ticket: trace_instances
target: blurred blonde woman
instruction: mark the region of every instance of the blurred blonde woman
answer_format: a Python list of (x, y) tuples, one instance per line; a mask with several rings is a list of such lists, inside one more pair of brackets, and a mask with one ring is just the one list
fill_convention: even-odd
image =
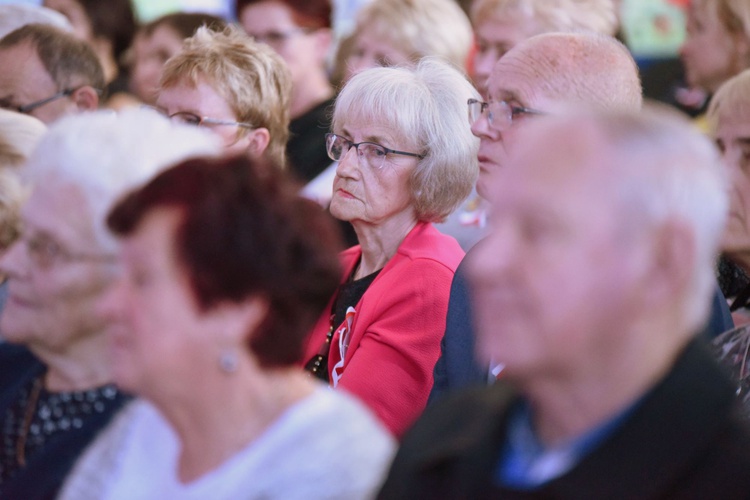
[(156, 102), (156, 108), (172, 119), (184, 123), (204, 127), (220, 137), (227, 152), (248, 154), (255, 158), (264, 158), (272, 164), (283, 167), (286, 160), (286, 146), (289, 135), (290, 103), (292, 85), (290, 71), (280, 56), (269, 46), (254, 41), (239, 29), (231, 26), (221, 31), (213, 31), (203, 26), (191, 37), (185, 40), (181, 51), (166, 62), (160, 81), (160, 89)]
[(437, 56), (465, 72), (473, 42), (473, 36), (469, 19), (455, 0), (374, 0), (358, 11), (355, 34), (349, 42), (352, 46), (348, 50), (348, 58), (345, 63), (346, 79), (365, 69), (374, 67), (413, 64), (426, 56)]
[(618, 17), (614, 0), (477, 0), (472, 4), (471, 15), (477, 46), (473, 56), (472, 73), (475, 84), (482, 95), (486, 95), (486, 83), (491, 71), (498, 59), (519, 42), (535, 35), (551, 32), (563, 32), (590, 31), (613, 36), (618, 29)]

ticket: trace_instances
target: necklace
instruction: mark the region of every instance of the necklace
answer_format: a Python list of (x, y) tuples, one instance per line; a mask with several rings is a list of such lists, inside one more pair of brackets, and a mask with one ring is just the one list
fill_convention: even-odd
[(16, 443), (16, 448), (17, 462), (20, 467), (25, 467), (26, 463), (25, 450), (28, 436), (33, 418), (36, 411), (39, 398), (43, 385), (43, 375), (40, 375), (34, 382), (26, 405), (22, 428)]

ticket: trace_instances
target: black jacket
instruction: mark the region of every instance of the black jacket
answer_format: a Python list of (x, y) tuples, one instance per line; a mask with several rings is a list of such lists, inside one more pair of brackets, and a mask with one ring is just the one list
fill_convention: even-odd
[(518, 491), (494, 487), (492, 477), (505, 436), (507, 411), (520, 397), (508, 385), (499, 383), (490, 388), (468, 391), (442, 400), (428, 410), (405, 437), (380, 495), (384, 499), (435, 499), (528, 498), (561, 499), (643, 499), (666, 498), (725, 499), (750, 498), (750, 432), (738, 416), (733, 387), (701, 343), (694, 341), (688, 345), (666, 377), (649, 392), (620, 428), (569, 472), (533, 491)]

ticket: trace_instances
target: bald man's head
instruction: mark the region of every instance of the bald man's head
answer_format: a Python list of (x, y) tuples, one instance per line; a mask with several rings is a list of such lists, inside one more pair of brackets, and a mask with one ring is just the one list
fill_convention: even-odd
[(483, 195), (488, 175), (506, 162), (508, 148), (513, 148), (515, 132), (525, 121), (543, 119), (543, 114), (554, 114), (565, 108), (577, 107), (629, 111), (639, 110), (642, 105), (642, 92), (637, 66), (626, 47), (612, 37), (590, 33), (549, 33), (532, 37), (518, 44), (497, 62), (488, 81), (489, 107), (472, 125), (472, 132), (481, 139), (479, 155), (480, 171), (478, 190)]
[(502, 90), (507, 74), (516, 72), (527, 80), (523, 82), (539, 93), (564, 105), (581, 103), (591, 107), (605, 109), (636, 110), (642, 106), (642, 93), (638, 69), (626, 46), (612, 37), (590, 33), (549, 33), (533, 37), (519, 44), (497, 63), (490, 78), (490, 92)]

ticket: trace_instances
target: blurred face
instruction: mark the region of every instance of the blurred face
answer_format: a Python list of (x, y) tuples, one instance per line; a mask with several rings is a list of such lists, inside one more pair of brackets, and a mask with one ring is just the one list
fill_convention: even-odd
[(560, 370), (579, 368), (596, 359), (593, 354), (613, 341), (607, 331), (633, 313), (632, 300), (637, 297), (639, 270), (631, 237), (624, 240), (621, 220), (605, 175), (600, 174), (610, 153), (582, 135), (557, 129), (556, 137), (536, 135), (528, 138), (529, 147), (524, 147), (501, 172), (494, 175), (490, 185), (492, 205), (489, 234), (475, 249), (468, 263), (478, 326), (477, 355), (505, 363), (506, 373), (518, 377), (560, 374)]
[[(490, 124), (486, 114), (473, 123), (471, 129), (473, 134), (481, 140), (478, 156), (480, 170), (477, 186), (478, 193), (486, 198), (488, 194), (487, 186), (491, 174), (503, 167), (508, 160), (508, 155), (517, 141), (516, 136), (529, 121), (539, 120), (539, 116), (519, 111), (522, 107), (547, 113), (556, 104), (554, 100), (544, 95), (541, 88), (544, 78), (535, 70), (534, 66), (518, 57), (513, 52), (498, 61), (488, 81), (488, 102), (506, 101), (511, 109), (511, 123), (502, 130)], [(493, 122), (501, 123), (503, 117), (493, 117)]]
[(48, 8), (55, 10), (66, 16), (70, 22), (73, 28), (73, 33), (80, 39), (90, 41), (93, 39), (91, 23), (83, 7), (75, 0), (44, 0), (43, 5)]
[(729, 171), (731, 185), (730, 194), (730, 210), (722, 247), (724, 251), (730, 254), (746, 254), (750, 248), (750, 117), (727, 109), (720, 117), (715, 137), (717, 145), (722, 154), (725, 166)]
[(63, 351), (80, 340), (102, 333), (104, 322), (95, 312), (94, 303), (111, 281), (114, 271), (113, 256), (104, 254), (94, 236), (86, 203), (79, 191), (71, 187), (41, 183), (35, 190), (22, 211), (23, 234), (0, 259), (0, 271), (8, 277), (9, 297), (0, 320), (0, 329), (5, 340), (25, 344), (38, 351)]
[[(53, 96), (62, 90), (54, 82), (37, 55), (34, 47), (28, 43), (23, 43), (10, 48), (0, 49), (0, 77), (0, 107), (14, 110), (19, 107), (33, 104)], [(31, 115), (48, 124), (67, 114), (77, 112), (77, 107), (70, 97), (63, 96), (29, 110), (27, 114)]]
[(293, 11), (283, 3), (273, 0), (268, 0), (246, 6), (240, 14), (240, 22), (246, 33), (261, 42), (266, 43), (274, 49), (286, 62), (291, 72), (293, 85), (303, 85), (306, 79), (310, 78), (310, 74), (325, 74), (325, 61), (330, 41), (327, 30), (318, 30), (306, 29), (297, 24), (293, 17)]
[[(364, 157), (358, 157), (357, 150), (353, 147), (344, 153), (338, 164), (333, 186), (333, 195), (329, 210), (338, 219), (352, 222), (356, 229), (359, 225), (379, 225), (394, 220), (414, 221), (415, 217), (409, 185), (409, 177), (419, 161), (415, 157), (393, 154), (386, 154), (381, 167), (372, 166)], [(420, 153), (412, 144), (407, 143), (402, 135), (384, 126), (361, 120), (350, 120), (334, 133), (346, 138), (355, 143), (364, 142), (376, 143), (390, 149), (407, 152)]]
[[(193, 86), (186, 83), (181, 83), (161, 90), (156, 101), (156, 107), (167, 115), (172, 116), (178, 113), (189, 113), (199, 117), (225, 121), (236, 122), (237, 117), (226, 100), (208, 83), (204, 79), (200, 79), (197, 86)], [(241, 133), (243, 131), (236, 125), (226, 125), (204, 124), (204, 126), (220, 137), (223, 142), (225, 150), (229, 153), (242, 153), (247, 151), (248, 144)]]
[(520, 23), (517, 18), (508, 16), (490, 18), (479, 23), (475, 29), (475, 34), (477, 46), (473, 62), (473, 78), (476, 87), (482, 96), (487, 96), (487, 81), (497, 61), (516, 44), (538, 32), (536, 24), (532, 19)]
[(347, 63), (347, 80), (356, 74), (366, 69), (377, 67), (386, 67), (410, 64), (412, 61), (409, 53), (396, 45), (391, 41), (381, 36), (373, 30), (365, 28), (358, 31), (354, 41), (355, 47)]
[(747, 64), (747, 43), (743, 41), (741, 36), (730, 34), (720, 19), (715, 2), (702, 0), (694, 0), (688, 9), (687, 38), (682, 48), (681, 58), (685, 67), (686, 79), (690, 85), (701, 88), (709, 92), (714, 92), (725, 81), (732, 76), (740, 72)]
[(133, 45), (133, 58), (130, 81), (131, 89), (144, 103), (154, 104), (158, 94), (158, 85), (165, 62), (182, 48), (182, 39), (173, 29), (166, 25), (159, 25), (149, 36), (142, 32), (136, 36)]
[(147, 215), (132, 236), (123, 240), (120, 257), (123, 272), (98, 305), (101, 313), (110, 321), (109, 333), (114, 379), (124, 389), (152, 399), (158, 399), (165, 392), (183, 392), (189, 388), (197, 373), (205, 375), (208, 370), (215, 369), (220, 352), (216, 341), (216, 326), (211, 326), (211, 313), (201, 313), (193, 296), (187, 273), (178, 264), (173, 243), (176, 228), (180, 218), (179, 210), (171, 208), (157, 208)]

